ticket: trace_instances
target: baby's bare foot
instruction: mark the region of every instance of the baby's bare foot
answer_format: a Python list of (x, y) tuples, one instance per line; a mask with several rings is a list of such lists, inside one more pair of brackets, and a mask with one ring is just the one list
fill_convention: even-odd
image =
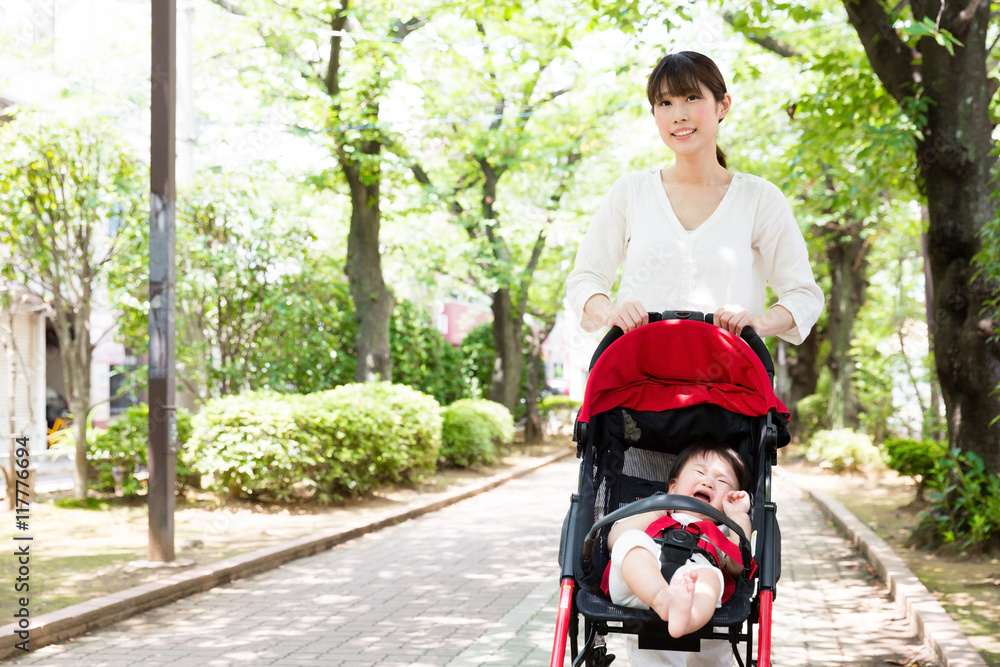
[(695, 583), (698, 577), (697, 571), (693, 570), (683, 573), (680, 578), (675, 578), (669, 586), (670, 600), (668, 614), (669, 618), (663, 619), (669, 621), (668, 631), (671, 636), (676, 638), (687, 634), (694, 599)]

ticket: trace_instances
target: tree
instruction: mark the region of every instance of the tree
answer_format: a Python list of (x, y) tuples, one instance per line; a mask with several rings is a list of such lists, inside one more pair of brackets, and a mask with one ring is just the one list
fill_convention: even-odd
[[(271, 295), (282, 275), (303, 263), (314, 237), (304, 226), (300, 208), (294, 203), (295, 193), (284, 194), (266, 180), (269, 164), (250, 165), (242, 172), (225, 175), (209, 172), (199, 173), (196, 186), (179, 191), (177, 209), (177, 264), (177, 353), (178, 381), (195, 400), (240, 392), (252, 383), (254, 371), (251, 363), (259, 332), (275, 315)], [(121, 339), (135, 355), (147, 350), (148, 274), (129, 276), (131, 282), (111, 281), (121, 308), (120, 327)], [(142, 262), (149, 239), (145, 233), (141, 239), (142, 249), (133, 261)]]
[(145, 171), (104, 122), (92, 121), (73, 127), (21, 117), (0, 128), (0, 220), (0, 242), (7, 246), (11, 256), (1, 269), (4, 277), (45, 301), (60, 347), (67, 402), (74, 417), (75, 442), (74, 495), (82, 499), (87, 491), (86, 424), (91, 407), (90, 382), (93, 345), (105, 332), (91, 332), (91, 312), (106, 290), (103, 282), (111, 272), (142, 270), (142, 266), (119, 265), (119, 257), (147, 216)]
[[(997, 320), (988, 305), (997, 293), (997, 280), (986, 272), (979, 272), (973, 259), (982, 248), (981, 233), (997, 216), (997, 204), (991, 193), (996, 158), (993, 132), (996, 122), (992, 101), (1000, 83), (992, 74), (996, 61), (992, 52), (996, 42), (989, 42), (997, 27), (991, 5), (977, 0), (952, 4), (939, 0), (914, 0), (887, 6), (877, 0), (843, 0), (843, 6), (870, 63), (886, 92), (917, 121), (912, 147), (916, 162), (918, 185), (928, 204), (927, 246), (934, 301), (927, 305), (933, 331), (934, 358), (944, 400), (950, 446), (977, 453), (991, 472), (1000, 471), (1000, 423), (994, 422), (999, 406), (993, 390), (1000, 382), (1000, 342), (993, 336)], [(774, 8), (777, 3), (753, 3), (759, 15), (763, 7)]]
[[(823, 332), (828, 345), (826, 364), (830, 377), (828, 419), (830, 428), (859, 428), (861, 407), (855, 389), (856, 364), (852, 354), (856, 320), (865, 303), (871, 270), (869, 259), (874, 244), (891, 232), (889, 210), (913, 199), (916, 194), (911, 175), (914, 164), (910, 139), (915, 125), (881, 87), (849, 25), (825, 26), (821, 40), (808, 32), (781, 40), (762, 37), (751, 8), (725, 13), (726, 21), (753, 43), (784, 60), (782, 67), (793, 66), (797, 90), (781, 89), (793, 139), (785, 143), (783, 154), (769, 170), (796, 200), (797, 217), (822, 246), (827, 274), (829, 279), (827, 310)], [(803, 352), (811, 353), (818, 341), (814, 340)]]
[[(402, 69), (397, 59), (403, 39), (423, 24), (412, 5), (387, 1), (352, 5), (349, 0), (325, 3), (318, 7), (309, 3), (246, 2), (248, 9), (227, 0), (213, 0), (228, 11), (252, 18), (267, 17), (258, 28), (259, 38), (279, 57), (285, 76), (280, 78), (286, 92), (303, 101), (303, 126), (324, 138), (350, 191), (351, 211), (345, 267), (358, 321), (356, 347), (359, 361), (355, 377), (359, 381), (392, 380), (392, 365), (389, 330), (395, 299), (383, 276), (380, 240), (383, 199), (383, 166), (386, 143), (404, 143), (397, 137), (390, 137), (379, 119), (381, 101)], [(336, 187), (332, 174), (314, 180), (325, 187)], [(282, 22), (296, 26), (292, 31), (275, 25)]]
[[(326, 390), (353, 381), (356, 360), (354, 348), (357, 325), (341, 263), (325, 255), (308, 257), (298, 271), (283, 276), (270, 287), (262, 308), (272, 314), (259, 331), (255, 345), (247, 350), (248, 382), (251, 388), (304, 393)], [(462, 373), (462, 360), (458, 351), (448, 343), (434, 326), (429, 315), (405, 299), (395, 308), (391, 325), (394, 383), (407, 385), (433, 396), (442, 406), (469, 395), (469, 388)]]
[(283, 271), (301, 264), (313, 237), (303, 227), (295, 209), (271, 191), (254, 184), (264, 182), (262, 168), (255, 173), (224, 177), (202, 174), (197, 187), (181, 194), (178, 210), (178, 245), (185, 249), (178, 259), (178, 310), (180, 342), (179, 363), (188, 370), (180, 376), (192, 393), (198, 397), (199, 383), (192, 381), (201, 378), (207, 390), (200, 398), (237, 393), (250, 385), (252, 371), (248, 361), (256, 344), (258, 332), (274, 317), (267, 298)]
[[(445, 86), (436, 94), (425, 90), (425, 107), (455, 109), (461, 121), (444, 125), (434, 138), (446, 146), (447, 161), (432, 167), (410, 161), (415, 177), (446, 203), (457, 224), (465, 230), (475, 250), (470, 278), (491, 298), (495, 360), (488, 397), (514, 411), (517, 406), (523, 354), (522, 337), (529, 290), (545, 244), (552, 211), (557, 210), (582, 156), (599, 134), (598, 121), (620, 106), (607, 89), (602, 96), (587, 88), (587, 76), (598, 76), (578, 63), (576, 49), (586, 40), (586, 24), (591, 12), (573, 3), (554, 3), (526, 8), (505, 4), (464, 6), (461, 16), (428, 25), (427, 32), (435, 30), (459, 37), (476, 47), (448, 54), (448, 59), (435, 63), (439, 69), (455, 73), (447, 78), (462, 82), (462, 86)], [(533, 174), (533, 181), (509, 187), (504, 185), (521, 170)], [(590, 103), (561, 105), (561, 98), (571, 92), (576, 100), (587, 99)]]

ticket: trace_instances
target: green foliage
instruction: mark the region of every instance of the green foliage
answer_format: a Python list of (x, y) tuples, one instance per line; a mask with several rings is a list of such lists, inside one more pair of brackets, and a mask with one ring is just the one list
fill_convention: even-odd
[(931, 507), (922, 513), (923, 518), (919, 531), (927, 531), (934, 535), (944, 544), (955, 544), (963, 549), (974, 550), (983, 549), (1000, 538), (1000, 475), (988, 472), (981, 458), (975, 454), (954, 448), (943, 458), (939, 460), (927, 479)]
[(489, 390), (492, 371), (496, 356), (492, 328), (492, 323), (487, 322), (472, 329), (464, 338), (460, 347), (460, 353), (463, 360), (463, 374), (469, 383), (471, 398), (483, 398)]
[(178, 209), (178, 246), (185, 249), (178, 253), (178, 282), (177, 299), (183, 344), (178, 353), (178, 361), (208, 384), (208, 396), (239, 392), (250, 384), (249, 351), (254, 348), (259, 330), (273, 315), (268, 309), (268, 293), (287, 265), (301, 263), (312, 238), (291, 206), (283, 204), (280, 193), (263, 177), (266, 166), (260, 165), (246, 173), (225, 175), (201, 174), (196, 187), (180, 193)]
[(502, 405), (491, 401), (474, 399), (463, 399), (449, 405), (442, 413), (443, 420), (441, 456), (445, 465), (452, 467), (467, 467), (477, 465), (489, 465), (497, 462), (502, 458), (506, 446), (513, 442), (514, 427), (511, 413)]
[(194, 429), (190, 449), (194, 468), (212, 476), (211, 489), (233, 497), (268, 496), (283, 500), (301, 494), (324, 502), (363, 494), (388, 484), (414, 482), (434, 472), (440, 446), (441, 424), (440, 406), (434, 399), (409, 387), (384, 383), (347, 384), (332, 390), (307, 395), (252, 392), (211, 400), (193, 420)]
[[(148, 436), (149, 406), (143, 403), (130, 407), (104, 431), (98, 433), (88, 445), (87, 455), (91, 473), (90, 489), (105, 492), (112, 492), (124, 496), (133, 496), (146, 487), (145, 480), (136, 475), (146, 470), (148, 463)], [(178, 445), (182, 448), (191, 436), (191, 412), (179, 407), (176, 412), (177, 438)], [(185, 450), (181, 449), (178, 455), (177, 480), (183, 482), (192, 477), (193, 472), (186, 463)]]
[(398, 384), (405, 384), (432, 396), (441, 404), (445, 405), (469, 396), (468, 382), (462, 373), (463, 361), (461, 353), (451, 345), (437, 329), (427, 312), (404, 300), (396, 306), (390, 326), (390, 344), (393, 362), (393, 381)]
[(794, 426), (795, 433), (801, 440), (806, 440), (819, 430), (825, 427), (828, 423), (828, 393), (820, 392), (806, 397), (799, 400), (796, 406), (796, 412), (798, 419)]
[(550, 395), (540, 400), (538, 405), (540, 414), (544, 419), (554, 412), (574, 412), (580, 408), (582, 403), (567, 396), (561, 395)]
[(813, 435), (805, 452), (807, 459), (811, 461), (819, 461), (822, 467), (831, 468), (834, 472), (857, 471), (863, 467), (884, 465), (881, 452), (873, 443), (869, 435), (856, 432), (851, 429), (839, 429), (835, 430), (820, 430)]
[[(496, 359), (492, 323), (488, 322), (477, 327), (468, 333), (461, 345), (462, 370), (470, 395), (475, 398), (485, 398), (489, 393), (493, 369)], [(526, 338), (522, 331), (522, 347), (523, 355), (519, 397), (519, 401), (514, 413), (515, 420), (523, 419), (525, 413), (524, 400), (526, 394), (529, 348)], [(545, 386), (544, 368), (539, 364), (539, 386)]]
[(308, 258), (299, 272), (282, 276), (268, 293), (266, 306), (272, 315), (261, 328), (254, 348), (247, 353), (254, 373), (250, 383), (253, 390), (271, 389), (278, 392), (311, 393), (353, 382), (356, 364), (354, 349), (357, 325), (342, 264), (326, 257)]
[(15, 120), (0, 126), (0, 245), (6, 245), (10, 253), (2, 265), (2, 276), (29, 288), (42, 289), (40, 296), (50, 300), (58, 292), (62, 307), (77, 310), (88, 291), (81, 289), (80, 279), (87, 277), (91, 280), (115, 270), (141, 271), (141, 266), (120, 266), (116, 260), (137, 229), (146, 226), (148, 185), (144, 179), (145, 170), (108, 123), (96, 120), (70, 125), (39, 119), (23, 111)]
[(107, 501), (91, 497), (87, 497), (82, 499), (72, 498), (61, 498), (53, 502), (55, 507), (62, 509), (79, 509), (95, 511), (103, 511), (108, 509), (109, 505)]
[[(312, 393), (353, 382), (356, 364), (355, 343), (357, 328), (355, 313), (341, 265), (327, 258), (309, 259), (300, 272), (283, 276), (266, 297), (265, 310), (272, 313), (256, 337), (255, 345), (247, 354), (252, 373), (248, 381), (253, 390), (270, 389), (282, 392)], [(467, 382), (462, 371), (462, 357), (435, 327), (428, 313), (404, 299), (395, 307), (390, 325), (390, 340), (393, 363), (393, 381), (397, 384), (405, 384), (432, 396), (442, 405), (470, 395)]]
[(935, 440), (917, 440), (893, 437), (887, 438), (883, 444), (886, 454), (886, 463), (892, 469), (905, 476), (922, 478), (922, 483), (926, 483), (927, 477), (947, 454), (947, 443)]
[[(994, 322), (1000, 322), (1000, 206), (995, 217), (986, 223), (980, 233), (982, 247), (975, 257), (974, 262), (980, 273), (979, 278), (992, 287), (992, 297), (986, 301), (985, 307)], [(992, 338), (994, 342), (1000, 339), (1000, 324), (994, 330)], [(1000, 200), (1000, 190), (994, 190), (992, 194), (994, 201)], [(1000, 154), (1000, 145), (994, 148), (994, 155)], [(1000, 396), (1000, 384), (994, 390), (995, 395)], [(1000, 409), (994, 421), (1000, 420)]]

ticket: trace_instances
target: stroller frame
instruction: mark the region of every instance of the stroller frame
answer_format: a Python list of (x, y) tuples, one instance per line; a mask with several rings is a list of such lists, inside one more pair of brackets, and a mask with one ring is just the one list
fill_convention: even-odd
[[(607, 654), (604, 637), (611, 633), (638, 634), (640, 648), (697, 651), (703, 639), (720, 639), (730, 642), (740, 667), (770, 667), (771, 608), (780, 572), (780, 536), (775, 505), (771, 500), (771, 466), (776, 463), (777, 449), (788, 443), (787, 410), (773, 394), (773, 363), (764, 343), (750, 328), (743, 328), (742, 339), (711, 325), (712, 315), (690, 312), (650, 313), (650, 324), (675, 319), (657, 327), (643, 326), (630, 333), (626, 343), (612, 347), (624, 334), (618, 328), (611, 329), (593, 356), (585, 402), (573, 433), (581, 463), (578, 493), (572, 494), (560, 541), (561, 591), (551, 667), (561, 667), (568, 640), (574, 666), (606, 667), (615, 657)], [(616, 520), (655, 509), (673, 509), (699, 513), (728, 526), (739, 539), (744, 563), (756, 562), (756, 571), (747, 566), (738, 578), (736, 591), (704, 628), (678, 639), (669, 636), (666, 623), (650, 610), (613, 605), (597, 586), (608, 559), (606, 536)], [(747, 536), (728, 517), (698, 499), (666, 494), (668, 464), (683, 447), (703, 440), (729, 443), (747, 462), (751, 475), (751, 535)], [(667, 345), (685, 340), (688, 334), (713, 345), (720, 343), (730, 364), (690, 364), (677, 375), (662, 360), (664, 350), (656, 338), (665, 338)], [(653, 371), (637, 376), (630, 366), (643, 353), (656, 360)], [(579, 647), (579, 615), (584, 617), (584, 646)], [(716, 398), (720, 394), (749, 396), (749, 401)], [(687, 381), (698, 387), (696, 392), (657, 386), (685, 387)], [(754, 625), (758, 625), (757, 655), (754, 659)], [(614, 375), (610, 383), (594, 379), (604, 374)], [(745, 659), (740, 655), (739, 644), (746, 644)], [(735, 366), (743, 375), (734, 376), (729, 366)]]

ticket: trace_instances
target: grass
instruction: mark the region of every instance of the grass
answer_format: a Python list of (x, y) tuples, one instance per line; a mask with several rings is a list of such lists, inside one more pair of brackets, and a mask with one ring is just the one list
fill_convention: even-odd
[(947, 549), (932, 551), (912, 547), (909, 543), (910, 534), (920, 521), (920, 513), (928, 504), (916, 498), (916, 484), (913, 480), (884, 469), (870, 469), (861, 473), (834, 475), (808, 463), (792, 449), (787, 457), (783, 455), (780, 465), (796, 473), (809, 475), (811, 484), (840, 501), (857, 517), (864, 522), (897, 553), (955, 621), (989, 666), (1000, 666), (1000, 559), (980, 554), (969, 554)]
[[(84, 501), (74, 500), (66, 492), (40, 495), (30, 506), (30, 530), (20, 534), (34, 537), (30, 543), (30, 609), (33, 617), (177, 573), (177, 568), (140, 568), (132, 563), (147, 559), (148, 521), (147, 508), (141, 498), (88, 498)], [(192, 568), (322, 531), (343, 530), (374, 520), (416, 500), (470, 484), (531, 457), (544, 456), (567, 447), (568, 440), (554, 442), (540, 446), (516, 446), (502, 465), (476, 470), (445, 470), (417, 488), (389, 488), (357, 500), (334, 505), (299, 504), (291, 505), (238, 502), (222, 503), (209, 493), (178, 499), (175, 515), (175, 557), (192, 561)], [(0, 580), (11, 583), (17, 576), (16, 558), (0, 558)], [(0, 540), (7, 545), (14, 544), (14, 518), (10, 513), (0, 524)], [(23, 593), (16, 593), (12, 584), (0, 586), (0, 607), (5, 608)]]

